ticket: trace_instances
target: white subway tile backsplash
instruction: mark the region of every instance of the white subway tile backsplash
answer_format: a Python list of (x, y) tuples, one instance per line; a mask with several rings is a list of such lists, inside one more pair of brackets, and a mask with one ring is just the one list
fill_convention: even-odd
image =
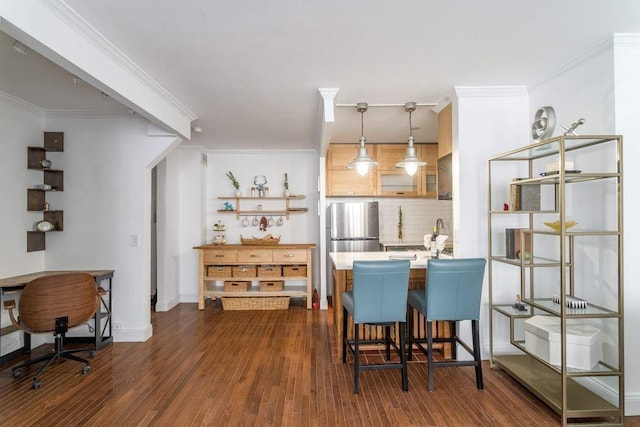
[(395, 241), (398, 237), (398, 215), (400, 206), (402, 207), (403, 217), (403, 241), (422, 241), (425, 234), (430, 234), (438, 218), (442, 218), (444, 222), (446, 230), (452, 241), (452, 202), (429, 199), (378, 199), (379, 205), (380, 227), (380, 241)]

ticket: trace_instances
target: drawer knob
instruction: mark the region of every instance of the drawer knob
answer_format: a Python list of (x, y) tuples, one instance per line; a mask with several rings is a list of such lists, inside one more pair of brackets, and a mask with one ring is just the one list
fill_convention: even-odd
[(284, 257), (294, 257), (294, 254), (285, 254)]
[(224, 258), (224, 254), (216, 254), (215, 257), (218, 258)]

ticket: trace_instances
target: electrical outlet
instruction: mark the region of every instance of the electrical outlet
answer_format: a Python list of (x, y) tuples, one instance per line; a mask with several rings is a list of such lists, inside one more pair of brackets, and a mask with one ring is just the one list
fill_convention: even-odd
[(120, 322), (115, 322), (114, 325), (114, 330), (121, 330), (122, 328), (122, 326)]
[(138, 247), (139, 245), (139, 235), (135, 234), (131, 234), (133, 235), (130, 235), (130, 246), (134, 247)]

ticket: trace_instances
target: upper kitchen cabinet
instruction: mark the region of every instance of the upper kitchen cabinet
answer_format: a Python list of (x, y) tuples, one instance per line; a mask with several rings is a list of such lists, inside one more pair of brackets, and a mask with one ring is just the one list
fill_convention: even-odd
[(427, 198), (436, 198), (437, 194), (437, 172), (438, 152), (439, 148), (438, 144), (420, 144), (420, 158), (428, 164), (421, 168), (418, 173), (421, 177), (420, 188), (420, 195)]
[(438, 153), (437, 155), (438, 159), (452, 153), (452, 104), (450, 104), (443, 108), (438, 115)]
[(437, 155), (438, 149), (437, 144), (415, 144), (416, 153), (419, 158), (427, 163), (413, 176), (408, 176), (404, 169), (397, 168), (396, 164), (404, 160), (406, 154), (407, 144), (371, 144), (368, 151), (371, 157), (378, 162), (377, 167), (371, 169), (365, 177), (361, 176), (354, 170), (345, 169), (355, 156), (357, 148), (352, 144), (331, 144), (328, 152), (326, 177), (327, 187), (327, 196), (373, 196), (396, 197), (426, 197), (435, 198), (437, 193), (436, 188)]
[(403, 161), (406, 155), (407, 144), (377, 144), (376, 149), (378, 164), (377, 189), (376, 194), (380, 196), (411, 197), (423, 197), (436, 198), (437, 149), (437, 144), (414, 144), (417, 157), (428, 164), (421, 167), (415, 175), (409, 176), (404, 169), (397, 168), (396, 164)]
[[(377, 182), (376, 194), (380, 196), (415, 197), (419, 196), (420, 186), (420, 172), (411, 177), (402, 169), (396, 168), (396, 164), (403, 161), (405, 159), (407, 144), (376, 144), (376, 158), (378, 159)], [(416, 145), (416, 153), (420, 157), (420, 147)]]
[[(352, 162), (357, 153), (358, 144), (330, 144), (327, 156), (326, 165), (326, 190), (327, 196), (371, 196), (375, 195), (376, 185), (376, 168), (371, 169), (367, 175), (363, 176), (359, 175), (355, 169), (347, 169), (347, 165)], [(370, 146), (368, 150), (371, 157), (375, 160), (376, 156), (375, 150)]]

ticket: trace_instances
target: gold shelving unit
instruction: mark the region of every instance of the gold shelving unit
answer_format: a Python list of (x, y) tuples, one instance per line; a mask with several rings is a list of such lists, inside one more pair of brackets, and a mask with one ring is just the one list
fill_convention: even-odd
[[(490, 320), (490, 361), (492, 368), (501, 368), (559, 414), (563, 425), (579, 424), (622, 425), (624, 420), (623, 247), (622, 185), (622, 136), (574, 136), (565, 135), (538, 142), (488, 159), (488, 265)], [(606, 337), (607, 349), (600, 360), (587, 370), (568, 365), (568, 325), (597, 325)], [(535, 315), (545, 315), (560, 319), (560, 365), (554, 365), (527, 346), (524, 336), (524, 321)], [(531, 210), (511, 210), (514, 183), (539, 189), (539, 206)], [(519, 257), (507, 258), (506, 228), (516, 228), (522, 245)], [(567, 308), (567, 296), (586, 297), (589, 306), (584, 309)], [(546, 227), (543, 223), (556, 220), (560, 225), (558, 232)], [(526, 311), (514, 308), (516, 295), (520, 295)], [(568, 229), (565, 224), (572, 219), (578, 220), (578, 226)], [(554, 303), (551, 296), (559, 296), (560, 302)], [(579, 165), (585, 170), (575, 170), (574, 165)]]

